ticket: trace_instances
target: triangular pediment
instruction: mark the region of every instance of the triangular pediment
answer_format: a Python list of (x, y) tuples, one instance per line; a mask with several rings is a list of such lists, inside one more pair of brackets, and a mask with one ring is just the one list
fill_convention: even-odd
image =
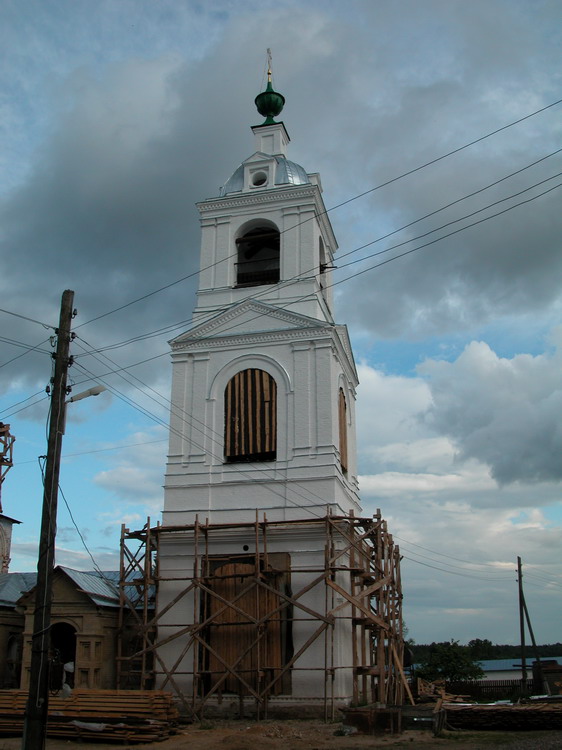
[(267, 154), (261, 151), (257, 151), (250, 156), (244, 160), (243, 164), (255, 162), (261, 162), (267, 160), (272, 160), (275, 158), (271, 154)]
[(218, 314), (209, 320), (196, 326), (172, 340), (170, 344), (175, 348), (183, 344), (206, 338), (218, 338), (276, 331), (284, 331), (308, 329), (332, 329), (331, 324), (269, 304), (247, 299)]

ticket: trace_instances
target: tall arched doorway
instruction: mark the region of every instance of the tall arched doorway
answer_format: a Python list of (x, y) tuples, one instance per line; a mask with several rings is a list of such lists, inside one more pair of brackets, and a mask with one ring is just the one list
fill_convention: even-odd
[(13, 635), (9, 637), (7, 645), (6, 666), (3, 688), (10, 689), (16, 689), (20, 687), (22, 656), (22, 635)]
[[(76, 665), (76, 629), (68, 623), (60, 622), (51, 626), (51, 685), (52, 689), (58, 689), (66, 681), (70, 687), (74, 687), (74, 677)], [(64, 665), (68, 665), (66, 669)]]

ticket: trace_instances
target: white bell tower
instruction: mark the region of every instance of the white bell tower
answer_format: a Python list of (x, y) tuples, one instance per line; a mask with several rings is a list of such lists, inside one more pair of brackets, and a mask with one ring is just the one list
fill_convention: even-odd
[[(360, 511), (357, 492), (354, 402), (357, 377), (346, 327), (334, 323), (332, 312), (332, 264), (337, 245), (323, 201), (320, 179), (286, 157), (289, 137), (283, 122), (275, 123), (271, 114), (262, 125), (254, 127), (255, 151), (234, 172), (216, 197), (198, 203), (202, 229), (199, 291), (192, 329), (172, 340), (173, 374), (169, 461), (166, 474), (164, 524), (192, 523), (196, 515), (211, 522), (254, 520), (257, 510), (273, 521), (326, 513), (327, 508), (338, 514)], [(285, 100), (269, 86), (255, 101), (262, 109)]]
[(169, 452), (165, 482), (163, 522), (159, 528), (158, 649), (160, 685), (172, 684), (184, 696), (192, 694), (192, 706), (221, 705), (223, 691), (268, 706), (270, 701), (325, 702), (328, 682), (332, 701), (348, 701), (357, 687), (358, 651), (371, 641), (354, 637), (358, 611), (368, 620), (375, 618), (362, 599), (352, 599), (361, 586), (357, 558), (364, 554), (371, 525), (358, 542), (351, 541), (360, 509), (356, 474), (355, 391), (358, 381), (347, 330), (333, 321), (331, 278), (336, 242), (323, 201), (320, 179), (286, 157), (289, 137), (283, 122), (275, 122), (285, 99), (272, 88), (271, 81), (255, 102), (266, 122), (253, 128), (255, 151), (236, 169), (217, 196), (198, 203), (202, 230), (199, 291), (191, 328), (171, 342), (173, 368)]

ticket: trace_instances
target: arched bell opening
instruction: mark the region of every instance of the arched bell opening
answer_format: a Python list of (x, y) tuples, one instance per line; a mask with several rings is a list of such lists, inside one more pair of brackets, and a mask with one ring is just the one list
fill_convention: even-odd
[(236, 239), (237, 250), (236, 281), (236, 286), (250, 286), (272, 284), (279, 282), (280, 278), (280, 233), (273, 225), (261, 224), (247, 231), (243, 235)]

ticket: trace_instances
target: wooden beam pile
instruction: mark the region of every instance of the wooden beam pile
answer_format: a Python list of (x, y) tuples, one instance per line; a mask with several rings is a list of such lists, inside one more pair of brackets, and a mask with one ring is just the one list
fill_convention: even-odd
[[(132, 742), (151, 742), (165, 739), (174, 733), (178, 715), (171, 694), (161, 691), (93, 690), (74, 690), (69, 698), (49, 697), (47, 736), (71, 739)], [(27, 692), (22, 690), (0, 690), (0, 735), (22, 735)]]
[(455, 729), (476, 730), (530, 731), (535, 730), (555, 730), (562, 729), (562, 704), (532, 701), (532, 703), (511, 705), (482, 705), (462, 706), (446, 705), (447, 724)]
[(445, 680), (438, 680), (430, 682), (417, 677), (416, 693), (417, 692), (418, 703), (422, 703), (435, 702), (440, 703), (444, 702), (451, 703), (461, 703), (472, 702), (471, 696), (447, 693), (445, 689), (446, 684)]

